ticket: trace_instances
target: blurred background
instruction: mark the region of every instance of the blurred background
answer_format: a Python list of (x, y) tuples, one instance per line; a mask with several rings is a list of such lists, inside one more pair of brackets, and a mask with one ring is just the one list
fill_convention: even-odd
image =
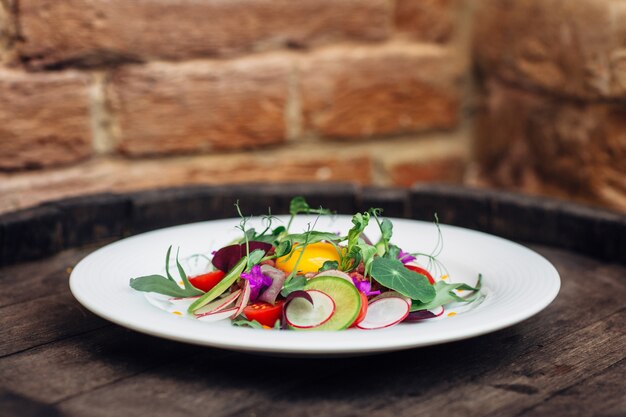
[(440, 182), (512, 190), (567, 199), (626, 212), (626, 0), (0, 0), (0, 213), (54, 199), (96, 192), (135, 190), (193, 184), (221, 184), (237, 182), (341, 182), (406, 187), (418, 182)]

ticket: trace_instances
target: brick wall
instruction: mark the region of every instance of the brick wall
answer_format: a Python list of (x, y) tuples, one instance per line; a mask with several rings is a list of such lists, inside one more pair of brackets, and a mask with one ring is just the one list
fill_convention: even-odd
[(124, 191), (189, 184), (216, 184), (257, 181), (338, 181), (365, 184), (408, 186), (416, 182), (447, 182), (498, 187), (576, 199), (626, 211), (626, 0), (138, 0), (0, 0), (0, 212), (66, 196), (105, 191)]
[(520, 190), (534, 193), (556, 195), (626, 211), (626, 0), (483, 0), (475, 15), (473, 49), (474, 60), (480, 75), (479, 84), (483, 99), (476, 123), (474, 154), (479, 168), (475, 180), (483, 184)]
[(153, 0), (0, 0), (0, 211), (71, 195), (109, 190), (126, 190), (187, 184), (259, 181), (340, 181), (384, 185), (409, 185), (417, 181), (462, 182), (469, 155), (469, 142), (462, 111), (467, 70), (466, 25), (468, 10), (461, 0)]

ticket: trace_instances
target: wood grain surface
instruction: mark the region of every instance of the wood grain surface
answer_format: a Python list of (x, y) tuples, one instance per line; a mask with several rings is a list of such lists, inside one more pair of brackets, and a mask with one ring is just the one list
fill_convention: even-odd
[(68, 277), (73, 265), (97, 247), (66, 250), (50, 258), (0, 269), (0, 416), (282, 416), (372, 416), (376, 417), (429, 416), (626, 416), (626, 267), (545, 246), (530, 246), (549, 259), (562, 275), (562, 289), (556, 300), (541, 313), (513, 327), (464, 341), (379, 355), (350, 358), (301, 359), (257, 356), (183, 344), (137, 333), (109, 323), (88, 312), (73, 299), (68, 289)]

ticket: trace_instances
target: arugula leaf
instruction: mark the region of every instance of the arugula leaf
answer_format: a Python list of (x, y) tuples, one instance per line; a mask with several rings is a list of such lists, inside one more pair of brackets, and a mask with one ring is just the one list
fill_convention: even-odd
[(334, 270), (338, 269), (339, 265), (337, 261), (325, 261), (322, 266), (322, 267), (319, 268), (318, 272), (321, 272), (329, 270)]
[(382, 285), (410, 298), (425, 303), (431, 302), (436, 297), (436, 291), (425, 276), (416, 273), (408, 269), (398, 260), (379, 257), (375, 257), (372, 263), (371, 276)]
[(179, 274), (184, 287), (187, 292), (193, 295), (200, 295), (204, 293), (204, 292), (192, 286), (187, 277), (187, 275), (179, 261), (179, 256), (178, 251), (177, 249), (176, 259), (176, 263)]
[(251, 320), (243, 319), (244, 318), (232, 321), (232, 325), (242, 327), (248, 327), (258, 329), (263, 329), (263, 325), (258, 322), (258, 321), (254, 320), (250, 321)]
[(165, 277), (160, 275), (150, 275), (130, 279), (130, 287), (136, 290), (146, 292), (153, 292), (173, 297), (179, 297), (183, 298), (195, 296), (203, 293), (195, 288), (193, 292), (183, 288), (182, 288), (176, 283)]
[(172, 248), (172, 245), (170, 245), (166, 253), (165, 268), (167, 278), (173, 282), (175, 282), (174, 278), (171, 275), (169, 270), (169, 266), (170, 256)]
[[(442, 281), (436, 282), (433, 287), (435, 289), (436, 293), (435, 297), (429, 302), (425, 302), (413, 301), (411, 307), (410, 311), (429, 310), (439, 306), (447, 304), (454, 301), (463, 302), (471, 302), (480, 296), (480, 290), (482, 286), (482, 274), (479, 274), (478, 280), (476, 286), (472, 287), (466, 284), (462, 283), (449, 284)], [(461, 297), (452, 291), (457, 289), (460, 289), (470, 291), (474, 291), (474, 293), (466, 297)]]
[(281, 292), (282, 297), (287, 297), (291, 293), (295, 291), (303, 290), (307, 281), (306, 277), (300, 275), (296, 275), (288, 281), (286, 281)]

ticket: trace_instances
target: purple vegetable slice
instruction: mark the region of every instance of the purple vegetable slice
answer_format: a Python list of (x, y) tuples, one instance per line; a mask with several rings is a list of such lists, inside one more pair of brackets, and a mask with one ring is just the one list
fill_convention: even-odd
[(445, 311), (443, 306), (439, 306), (434, 308), (430, 310), (421, 310), (409, 313), (409, 314), (404, 321), (409, 322), (414, 322), (441, 316)]
[[(224, 272), (229, 272), (242, 257), (246, 256), (246, 243), (242, 244), (237, 244), (224, 247), (218, 250), (215, 254), (212, 260), (212, 263), (214, 267)], [(252, 252), (257, 249), (262, 250), (266, 253), (271, 250), (273, 246), (269, 243), (254, 241), (248, 242), (249, 248), (249, 252)]]
[(266, 302), (271, 304), (275, 304), (277, 296), (279, 295), (284, 283), (286, 276), (284, 272), (280, 270), (269, 265), (261, 265), (261, 271), (264, 275), (268, 276), (272, 279), (272, 283), (260, 296), (258, 300)]

